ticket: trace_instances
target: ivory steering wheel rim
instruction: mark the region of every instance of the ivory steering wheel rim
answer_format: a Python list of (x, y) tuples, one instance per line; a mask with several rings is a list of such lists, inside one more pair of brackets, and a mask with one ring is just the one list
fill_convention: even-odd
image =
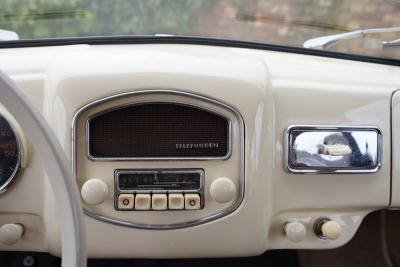
[(2, 72), (0, 70), (0, 102), (12, 115), (18, 122), (23, 130), (29, 133), (28, 139), (34, 148), (41, 154), (48, 177), (53, 190), (60, 224), (62, 252), (62, 267), (86, 267), (87, 262), (86, 245), (86, 238), (83, 209), (82, 209), (79, 191), (76, 183), (72, 176), (71, 167), (63, 149), (54, 133), (40, 112), (32, 102), (16, 84)]

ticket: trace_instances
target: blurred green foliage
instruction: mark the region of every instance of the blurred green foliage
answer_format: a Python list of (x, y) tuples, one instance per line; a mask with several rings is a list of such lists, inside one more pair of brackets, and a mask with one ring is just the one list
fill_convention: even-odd
[[(16, 31), (22, 39), (30, 38), (129, 35), (150, 35), (154, 33), (210, 37), (301, 47), (304, 41), (311, 38), (359, 29), (387, 27), (398, 27), (400, 23), (400, 0), (355, 0), (351, 1), (337, 0), (0, 0), (0, 29)], [(329, 49), (333, 51), (384, 57), (399, 58), (399, 50), (381, 50), (381, 40), (388, 41), (398, 39), (398, 34), (383, 34), (381, 35), (370, 35), (363, 38), (341, 42)]]
[(71, 37), (77, 36), (120, 35), (133, 35), (162, 33), (185, 34), (190, 33), (190, 28), (196, 17), (196, 12), (203, 10), (217, 0), (0, 0), (0, 28), (17, 32), (21, 38)]

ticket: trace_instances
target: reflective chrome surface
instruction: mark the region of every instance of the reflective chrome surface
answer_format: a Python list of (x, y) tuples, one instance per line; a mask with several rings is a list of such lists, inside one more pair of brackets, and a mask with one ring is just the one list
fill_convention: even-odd
[(389, 27), (387, 28), (378, 28), (362, 29), (343, 33), (337, 34), (318, 37), (307, 40), (303, 43), (303, 48), (318, 49), (324, 50), (334, 45), (340, 41), (345, 40), (349, 40), (363, 37), (368, 34), (386, 33), (395, 32), (400, 32), (400, 27)]
[(335, 127), (313, 126), (292, 126), (287, 130), (286, 137), (286, 154), (285, 159), (287, 171), (294, 173), (359, 173), (374, 172), (378, 171), (381, 165), (381, 149), (382, 138), (380, 130), (375, 127)]

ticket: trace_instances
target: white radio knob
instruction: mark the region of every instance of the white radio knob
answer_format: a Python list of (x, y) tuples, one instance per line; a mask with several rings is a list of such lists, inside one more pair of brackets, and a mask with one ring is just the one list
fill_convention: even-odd
[(210, 190), (210, 194), (212, 198), (216, 201), (221, 203), (225, 203), (230, 201), (234, 199), (236, 195), (236, 187), (234, 183), (228, 178), (224, 177), (220, 177), (222, 178), (218, 178), (211, 183)]
[(13, 245), (17, 243), (21, 238), (23, 234), (24, 230), (23, 226), (20, 224), (11, 223), (13, 224), (7, 224), (3, 225), (0, 229), (0, 243), (4, 244), (5, 245)]
[(306, 230), (304, 225), (300, 222), (289, 222), (284, 225), (284, 230), (286, 235), (289, 240), (296, 243), (302, 241), (306, 236)]
[(108, 194), (108, 187), (105, 182), (99, 179), (91, 179), (87, 181), (86, 181), (82, 187), (81, 192), (82, 199), (83, 199), (85, 203), (92, 205), (97, 205), (102, 203), (106, 198)]

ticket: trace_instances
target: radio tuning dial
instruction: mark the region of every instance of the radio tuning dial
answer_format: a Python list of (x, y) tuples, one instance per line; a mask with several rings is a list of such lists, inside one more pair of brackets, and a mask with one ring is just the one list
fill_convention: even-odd
[(82, 187), (81, 191), (81, 195), (84, 202), (90, 205), (98, 205), (102, 203), (106, 198), (108, 194), (108, 188), (107, 184), (103, 181), (99, 179), (91, 179), (87, 181), (86, 181)]
[(211, 183), (210, 190), (210, 194), (212, 198), (216, 201), (220, 203), (226, 203), (234, 199), (236, 195), (236, 187), (234, 183), (228, 178), (224, 177), (221, 177), (216, 179)]

